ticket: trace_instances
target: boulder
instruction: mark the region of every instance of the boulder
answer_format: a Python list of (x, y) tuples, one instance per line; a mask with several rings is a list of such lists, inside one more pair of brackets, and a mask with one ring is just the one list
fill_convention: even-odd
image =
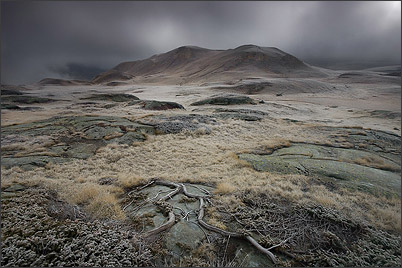
[(143, 109), (148, 110), (160, 110), (179, 109), (183, 109), (185, 108), (181, 105), (175, 102), (160, 101), (150, 100), (146, 100), (139, 103), (141, 104)]

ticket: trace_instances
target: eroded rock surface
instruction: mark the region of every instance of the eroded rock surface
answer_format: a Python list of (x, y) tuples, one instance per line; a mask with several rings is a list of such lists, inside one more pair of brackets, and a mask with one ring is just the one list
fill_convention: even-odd
[(191, 106), (208, 105), (228, 105), (249, 104), (256, 104), (256, 101), (249, 97), (248, 96), (231, 94), (225, 94), (227, 95), (223, 95), (213, 96), (209, 98), (192, 103)]
[(147, 134), (154, 134), (155, 130), (152, 126), (139, 124), (131, 121), (127, 119), (113, 116), (67, 116), (65, 117), (56, 117), (41, 121), (23, 124), (2, 127), (2, 166), (9, 167), (18, 165), (25, 169), (29, 169), (39, 166), (45, 166), (48, 162), (59, 163), (67, 161), (73, 158), (86, 159), (90, 157), (96, 153), (97, 149), (110, 143), (126, 144), (131, 145), (133, 142), (144, 141)]
[[(338, 184), (348, 188), (357, 189), (375, 194), (396, 195), (400, 196), (401, 178), (400, 137), (389, 133), (371, 130), (345, 129), (339, 129), (332, 128), (333, 133), (332, 135), (333, 143), (321, 144), (293, 143), (290, 147), (267, 151), (259, 150), (245, 154), (239, 154), (239, 158), (250, 163), (255, 170), (262, 171), (272, 171), (287, 174), (298, 174), (311, 175), (330, 179)], [(324, 131), (330, 130), (331, 128), (325, 128)], [(339, 139), (340, 135), (343, 139)]]

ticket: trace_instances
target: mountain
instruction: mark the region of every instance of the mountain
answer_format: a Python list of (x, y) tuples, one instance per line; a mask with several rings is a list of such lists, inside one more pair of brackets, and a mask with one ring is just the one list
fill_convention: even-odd
[(322, 77), (326, 75), (318, 69), (305, 63), (297, 58), (277, 48), (271, 47), (261, 47), (253, 45), (244, 45), (234, 49), (222, 50), (214, 50), (193, 46), (183, 46), (163, 54), (158, 54), (146, 59), (121, 63), (112, 69), (100, 74), (91, 81), (96, 84), (100, 84), (116, 81), (149, 82), (160, 82), (176, 84), (197, 82), (214, 81), (230, 81), (234, 79), (257, 77), (283, 77), (287, 78), (306, 77)]

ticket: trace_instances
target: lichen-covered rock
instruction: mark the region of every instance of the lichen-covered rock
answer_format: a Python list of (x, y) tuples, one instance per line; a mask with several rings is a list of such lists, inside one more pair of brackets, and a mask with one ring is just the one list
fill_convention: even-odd
[(288, 174), (298, 174), (313, 175), (321, 177), (325, 177), (336, 183), (345, 187), (368, 192), (375, 194), (394, 195), (400, 195), (400, 189), (401, 185), (400, 176), (400, 165), (397, 163), (372, 152), (347, 148), (338, 148), (334, 147), (309, 144), (295, 144), (287, 148), (281, 148), (268, 155), (252, 154), (240, 154), (239, 158), (250, 163), (255, 170), (262, 171), (267, 171)]
[(228, 105), (249, 104), (257, 104), (254, 100), (247, 96), (241, 95), (228, 94), (226, 95), (212, 96), (212, 97), (192, 103), (191, 106), (208, 105), (206, 104), (213, 105)]
[(182, 105), (175, 102), (160, 101), (150, 100), (145, 100), (141, 102), (140, 103), (142, 108), (146, 110), (160, 110), (179, 109), (184, 109), (184, 107)]
[(20, 166), (24, 169), (30, 169), (38, 166), (43, 168), (48, 162), (59, 163), (64, 162), (74, 158), (81, 159), (86, 159), (94, 155), (99, 148), (111, 143), (124, 144), (130, 145), (134, 142), (143, 141), (146, 139), (146, 135), (155, 133), (155, 128), (151, 126), (137, 123), (124, 118), (113, 116), (68, 116), (64, 117), (55, 117), (45, 120), (29, 123), (2, 127), (2, 166), (7, 168), (13, 166)]

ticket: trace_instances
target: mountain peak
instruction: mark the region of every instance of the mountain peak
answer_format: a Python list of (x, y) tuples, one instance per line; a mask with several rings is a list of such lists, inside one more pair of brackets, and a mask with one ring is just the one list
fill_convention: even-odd
[(113, 75), (109, 72), (105, 72), (102, 76), (107, 80), (119, 78), (119, 74), (126, 76), (128, 75), (136, 81), (146, 82), (159, 81), (170, 81), (173, 83), (180, 83), (190, 81), (217, 81), (237, 79), (244, 77), (256, 76), (263, 77), (303, 77), (322, 76), (324, 74), (307, 65), (295, 57), (275, 47), (262, 47), (251, 44), (246, 44), (233, 49), (223, 50), (214, 50), (190, 45), (182, 46), (165, 53), (155, 55), (147, 59), (122, 63), (113, 68)]
[(197, 46), (189, 45), (185, 45), (187, 46), (182, 46), (175, 49), (176, 50), (210, 50), (208, 49)]

